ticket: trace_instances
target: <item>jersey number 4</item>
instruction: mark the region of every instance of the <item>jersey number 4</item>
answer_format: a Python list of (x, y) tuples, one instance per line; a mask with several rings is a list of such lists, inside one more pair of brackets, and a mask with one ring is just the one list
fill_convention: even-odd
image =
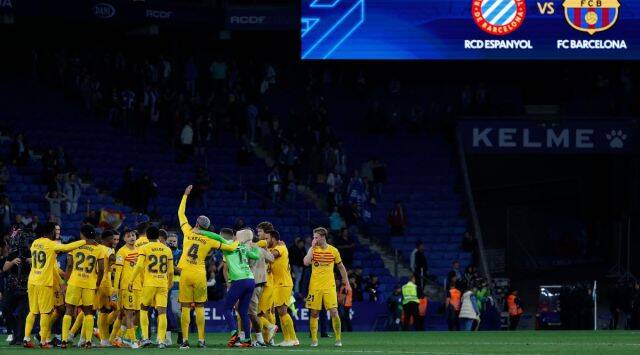
[(189, 249), (186, 255), (193, 259), (197, 259), (198, 257), (199, 245), (197, 244), (193, 244)]

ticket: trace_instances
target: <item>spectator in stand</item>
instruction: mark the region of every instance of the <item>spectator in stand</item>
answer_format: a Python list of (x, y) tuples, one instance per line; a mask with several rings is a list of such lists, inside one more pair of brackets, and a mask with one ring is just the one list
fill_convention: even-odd
[(363, 301), (363, 279), (362, 275), (363, 271), (362, 268), (357, 267), (353, 272), (351, 276), (355, 282), (352, 284), (352, 288), (354, 293), (354, 299), (357, 301)]
[(16, 220), (21, 228), (35, 229), (34, 227), (37, 223), (37, 215), (36, 215), (31, 211), (33, 210), (27, 210), (25, 214), (23, 215), (18, 215), (16, 216)]
[(343, 182), (340, 174), (337, 171), (329, 173), (326, 180), (326, 184), (328, 189), (327, 198), (327, 204), (330, 208), (341, 205), (342, 201), (341, 190)]
[(65, 194), (60, 194), (56, 191), (51, 191), (45, 195), (45, 199), (49, 202), (49, 222), (53, 222), (61, 225), (62, 203), (68, 199)]
[(67, 196), (66, 207), (66, 214), (74, 214), (77, 212), (78, 204), (79, 199), (82, 191), (82, 187), (80, 182), (75, 173), (70, 173), (67, 177), (64, 184), (63, 190), (63, 194)]
[(418, 287), (419, 297), (421, 297), (423, 293), (424, 289), (424, 281), (428, 275), (428, 269), (426, 256), (424, 254), (424, 243), (420, 241), (416, 243), (416, 248), (412, 252), (410, 258), (410, 267), (412, 272), (415, 277), (416, 283)]
[(349, 232), (347, 228), (342, 228), (334, 240), (333, 244), (339, 251), (344, 263), (347, 268), (351, 268), (353, 265), (354, 256), (356, 247), (355, 241), (351, 237)]
[(181, 150), (181, 155), (178, 161), (181, 162), (185, 162), (188, 157), (193, 153), (193, 141), (194, 135), (193, 126), (191, 121), (187, 121), (187, 122), (182, 128), (180, 136)]
[(134, 181), (134, 168), (131, 164), (125, 168), (123, 175), (123, 181), (119, 193), (120, 200), (127, 205), (132, 206), (135, 200), (134, 196), (136, 192)]
[(234, 231), (236, 232), (243, 229), (247, 228), (247, 226), (243, 218), (237, 218), (234, 224)]
[(374, 159), (372, 164), (373, 182), (373, 187), (374, 195), (376, 199), (381, 199), (383, 185), (387, 182), (387, 178), (386, 165), (382, 163), (377, 159)]
[(370, 302), (377, 302), (378, 300), (378, 293), (379, 281), (377, 276), (372, 274), (368, 279), (367, 286), (366, 284), (365, 291), (368, 293)]
[(10, 231), (11, 225), (14, 218), (14, 213), (13, 208), (9, 199), (8, 196), (1, 196), (0, 199), (0, 239), (7, 233)]
[[(99, 217), (96, 211), (94, 210), (89, 210), (89, 208), (87, 205), (87, 210), (85, 216), (85, 217), (82, 222), (82, 225), (89, 224), (95, 227), (98, 227), (100, 222)], [(126, 234), (126, 233), (127, 232), (123, 233)]]
[(480, 321), (480, 315), (479, 311), (477, 307), (477, 301), (475, 295), (476, 290), (475, 286), (471, 286), (466, 290), (462, 296), (461, 301), (461, 305), (459, 317), (461, 330), (465, 331), (469, 331), (473, 330), (473, 324)]
[(461, 249), (465, 252), (472, 253), (472, 265), (478, 265), (479, 258), (478, 251), (478, 242), (474, 237), (469, 231), (465, 231), (461, 245)]
[(407, 224), (406, 214), (402, 205), (400, 201), (396, 201), (394, 206), (391, 210), (388, 215), (388, 223), (390, 227), (390, 234), (393, 236), (399, 236), (404, 235), (404, 230)]
[(329, 217), (331, 233), (333, 235), (338, 235), (343, 228), (345, 227), (345, 223), (338, 210), (338, 207), (333, 207), (333, 211)]
[(459, 261), (456, 260), (452, 262), (452, 268), (449, 272), (447, 276), (447, 284), (445, 285), (445, 289), (449, 289), (449, 284), (450, 284), (452, 280), (461, 280), (462, 278), (462, 273), (460, 270), (460, 265)]
[(10, 157), (12, 164), (19, 166), (26, 165), (30, 157), (29, 148), (24, 137), (22, 133), (17, 133), (11, 145), (11, 152)]
[(195, 178), (194, 183), (194, 190), (193, 188), (194, 196), (194, 201), (196, 206), (201, 207), (208, 208), (208, 202), (207, 204), (208, 197), (207, 193), (210, 187), (211, 181), (210, 177), (206, 170), (202, 167), (198, 167)]
[(227, 72), (228, 70), (226, 62), (220, 59), (221, 58), (216, 58), (211, 64), (209, 68), (210, 75), (214, 85), (214, 89), (219, 89), (223, 87), (225, 82), (227, 78)]
[(293, 274), (294, 274), (294, 292), (299, 294), (301, 287), (302, 276), (304, 269), (304, 265), (303, 260), (306, 254), (306, 248), (305, 250), (304, 240), (300, 237), (295, 237), (294, 244), (290, 250), (289, 258)]
[(459, 331), (460, 329), (459, 316), (461, 304), (461, 294), (456, 286), (456, 282), (455, 278), (450, 281), (445, 302), (445, 309), (448, 326), (448, 331)]
[(479, 278), (479, 276), (477, 272), (477, 270), (474, 265), (469, 265), (465, 270), (465, 272), (462, 279), (462, 285), (464, 288), (468, 288), (476, 284), (476, 282)]
[(5, 187), (8, 182), (10, 178), (10, 174), (9, 171), (7, 167), (2, 159), (0, 159), (0, 194), (5, 192)]
[[(155, 197), (157, 196), (157, 185), (150, 175), (145, 173), (140, 178), (136, 183), (138, 192), (137, 196), (138, 198), (136, 206), (134, 206), (137, 210), (146, 213), (150, 212), (149, 205), (150, 201), (155, 201)], [(157, 205), (156, 207), (154, 202), (153, 209), (155, 212)]]
[(507, 298), (506, 304), (509, 315), (509, 330), (516, 330), (523, 312), (519, 296), (519, 292), (517, 290), (513, 290)]
[(184, 75), (185, 81), (186, 90), (192, 97), (196, 95), (197, 84), (198, 74), (198, 69), (193, 56), (190, 56), (185, 65)]
[(274, 166), (274, 167), (270, 174), (268, 175), (267, 180), (270, 189), (270, 193), (272, 197), (272, 202), (274, 203), (278, 202), (280, 198), (282, 181), (280, 177), (278, 166)]
[(400, 286), (396, 286), (392, 294), (387, 298), (387, 302), (388, 318), (386, 326), (386, 330), (391, 331), (401, 331), (401, 322), (403, 309), (402, 298), (402, 292)]

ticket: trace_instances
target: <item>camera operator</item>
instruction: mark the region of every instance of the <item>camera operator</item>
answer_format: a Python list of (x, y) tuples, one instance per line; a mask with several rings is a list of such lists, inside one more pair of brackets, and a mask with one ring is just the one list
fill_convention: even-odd
[(28, 312), (27, 289), (27, 283), (31, 262), (29, 246), (33, 239), (33, 235), (30, 230), (23, 230), (14, 228), (7, 242), (8, 246), (8, 252), (6, 260), (2, 266), (5, 282), (5, 294), (3, 306), (4, 306), (3, 312), (5, 315), (9, 329), (13, 335), (13, 339), (11, 345), (21, 344), (21, 340), (24, 335), (25, 319)]

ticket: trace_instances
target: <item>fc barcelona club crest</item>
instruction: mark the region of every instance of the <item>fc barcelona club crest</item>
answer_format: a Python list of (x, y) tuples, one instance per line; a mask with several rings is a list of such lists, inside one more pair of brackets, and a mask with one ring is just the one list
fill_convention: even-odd
[(526, 4), (525, 0), (472, 0), (472, 5), (471, 12), (474, 21), (480, 29), (490, 34), (500, 36), (507, 35), (517, 30), (523, 23), (526, 13)]
[(612, 27), (618, 19), (620, 3), (616, 0), (565, 0), (563, 4), (565, 11), (565, 17), (567, 21), (574, 29), (588, 33), (592, 35), (598, 32), (604, 31)]

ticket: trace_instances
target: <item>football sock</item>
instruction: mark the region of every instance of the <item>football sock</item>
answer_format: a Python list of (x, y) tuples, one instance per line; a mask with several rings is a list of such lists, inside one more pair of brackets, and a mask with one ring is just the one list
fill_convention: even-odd
[(165, 314), (158, 314), (158, 320), (157, 339), (158, 343), (164, 343), (166, 338), (167, 320), (167, 315)]
[(312, 341), (318, 341), (318, 337), (317, 335), (318, 331), (318, 327), (319, 321), (318, 317), (310, 317), (310, 327), (311, 337)]
[(336, 342), (342, 341), (341, 340), (341, 321), (339, 317), (337, 316), (331, 318), (332, 320), (332, 325)]
[(198, 332), (198, 340), (204, 341), (205, 339), (205, 324), (204, 307), (196, 307), (195, 312), (196, 323)]
[(183, 305), (181, 312), (181, 326), (183, 339), (183, 343), (188, 341), (189, 334), (190, 318), (190, 308), (188, 307), (184, 307)]
[(69, 333), (72, 321), (72, 319), (71, 315), (65, 315), (63, 316), (62, 329), (62, 341), (68, 341)]
[(36, 315), (31, 312), (29, 312), (26, 318), (25, 327), (25, 340), (30, 340), (30, 338), (35, 321), (35, 316)]
[(140, 312), (140, 326), (142, 334), (142, 339), (144, 340), (148, 340), (149, 338), (149, 320), (148, 311), (146, 310), (141, 309)]

